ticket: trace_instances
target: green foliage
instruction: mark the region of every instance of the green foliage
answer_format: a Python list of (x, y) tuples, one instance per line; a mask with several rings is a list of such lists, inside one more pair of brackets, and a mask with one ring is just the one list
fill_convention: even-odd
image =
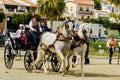
[(84, 22), (89, 23), (97, 23), (101, 24), (106, 28), (108, 28), (110, 24), (110, 21), (106, 18), (100, 18), (96, 19), (92, 18), (93, 19), (85, 19)]
[(106, 28), (108, 28), (110, 26), (110, 22), (109, 19), (105, 18), (98, 18), (98, 23), (101, 24)]
[(44, 0), (38, 0), (38, 5), (40, 6), (38, 10), (39, 10), (39, 14), (43, 15), (45, 17), (50, 20), (54, 20), (52, 19), (59, 17), (63, 14), (65, 7), (65, 5), (64, 0), (46, 0), (48, 1)]
[(1, 12), (0, 10), (0, 22), (2, 22), (3, 21), (5, 17), (4, 12)]
[[(32, 13), (26, 13), (22, 14), (13, 14), (12, 17), (12, 23), (15, 24), (20, 24), (20, 23), (24, 24), (28, 24), (29, 22), (32, 18)], [(38, 16), (38, 20), (40, 20), (40, 16)]]
[(100, 10), (101, 10), (101, 5), (100, 1), (102, 0), (94, 0), (95, 5), (94, 6), (95, 9)]
[(85, 20), (84, 18), (84, 22), (89, 23), (98, 23), (98, 19), (91, 18), (91, 19), (86, 18)]
[(109, 0), (111, 3), (117, 6), (120, 6), (120, 0)]
[[(89, 51), (89, 55), (100, 56), (108, 56), (109, 54), (108, 55), (108, 50), (106, 46), (106, 42), (90, 42)], [(118, 56), (118, 51), (116, 50), (113, 56)], [(104, 52), (105, 53), (101, 54), (99, 52), (100, 49), (104, 50)], [(118, 43), (116, 43), (116, 47), (118, 47)], [(101, 49), (100, 47), (99, 49), (99, 45), (101, 45)]]
[(99, 45), (103, 46), (101, 48), (106, 50), (106, 42), (90, 42), (90, 47), (94, 48), (97, 52), (99, 49)]
[(118, 30), (118, 31), (120, 35), (120, 23), (110, 23), (110, 29), (117, 30)]

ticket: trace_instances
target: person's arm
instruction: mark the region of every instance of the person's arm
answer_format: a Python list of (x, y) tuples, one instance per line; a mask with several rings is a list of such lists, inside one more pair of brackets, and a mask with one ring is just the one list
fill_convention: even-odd
[(35, 32), (37, 31), (33, 28), (32, 23), (32, 21), (30, 21), (29, 26), (30, 30), (35, 31)]
[(42, 28), (39, 22), (39, 29), (40, 33), (43, 32)]
[(107, 47), (109, 47), (110, 40), (108, 40), (106, 46)]
[(49, 28), (48, 27), (48, 26), (46, 26), (46, 30), (49, 31), (53, 30)]

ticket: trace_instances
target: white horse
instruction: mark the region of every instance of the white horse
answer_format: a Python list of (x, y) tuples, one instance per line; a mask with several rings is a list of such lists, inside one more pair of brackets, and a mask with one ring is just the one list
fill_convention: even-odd
[(74, 36), (74, 41), (72, 47), (71, 45), (72, 49), (72, 50), (74, 54), (75, 57), (76, 55), (76, 62), (72, 64), (72, 67), (78, 66), (76, 65), (78, 64), (80, 60), (80, 55), (81, 57), (81, 72), (82, 78), (84, 76), (83, 65), (85, 53), (87, 48), (87, 44), (86, 43), (89, 39), (90, 33), (91, 35), (91, 30), (92, 30), (89, 24), (85, 23), (84, 23), (80, 25), (79, 28), (77, 35)]
[[(67, 22), (68, 27), (67, 25), (66, 27), (66, 22), (64, 23), (58, 28), (57, 33), (47, 32), (46, 32), (42, 34), (40, 39), (40, 43), (37, 50), (38, 54), (37, 52), (37, 58), (33, 63), (33, 67), (36, 63), (37, 65), (42, 58), (44, 71), (46, 74), (48, 72), (46, 67), (45, 60), (44, 61), (45, 57), (45, 53), (46, 49), (48, 49), (53, 53), (57, 53), (61, 60), (61, 67), (60, 71), (63, 72), (65, 71), (65, 56), (67, 56), (66, 52), (63, 52), (68, 50), (65, 48), (66, 46), (65, 47), (66, 43), (66, 39), (71, 38), (72, 31), (73, 27), (73, 23), (70, 21), (71, 22)], [(60, 40), (59, 37), (60, 37), (59, 34), (60, 32), (64, 37), (64, 38)], [(71, 43), (67, 42), (67, 45)]]

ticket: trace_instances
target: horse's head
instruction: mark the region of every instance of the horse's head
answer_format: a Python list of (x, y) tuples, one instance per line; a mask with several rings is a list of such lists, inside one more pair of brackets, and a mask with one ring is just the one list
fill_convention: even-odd
[(88, 40), (91, 33), (92, 33), (92, 28), (91, 30), (90, 24), (84, 23), (79, 26), (78, 34), (80, 38), (80, 39), (87, 40)]
[(71, 21), (67, 21), (62, 24), (59, 28), (59, 32), (61, 33), (66, 37), (70, 37), (71, 36), (72, 38), (73, 31), (72, 33), (74, 25), (72, 21), (70, 20)]

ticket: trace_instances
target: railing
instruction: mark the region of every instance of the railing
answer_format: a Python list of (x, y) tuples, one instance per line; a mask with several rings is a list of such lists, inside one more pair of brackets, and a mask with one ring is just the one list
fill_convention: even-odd
[(93, 14), (93, 11), (79, 11), (79, 14)]

